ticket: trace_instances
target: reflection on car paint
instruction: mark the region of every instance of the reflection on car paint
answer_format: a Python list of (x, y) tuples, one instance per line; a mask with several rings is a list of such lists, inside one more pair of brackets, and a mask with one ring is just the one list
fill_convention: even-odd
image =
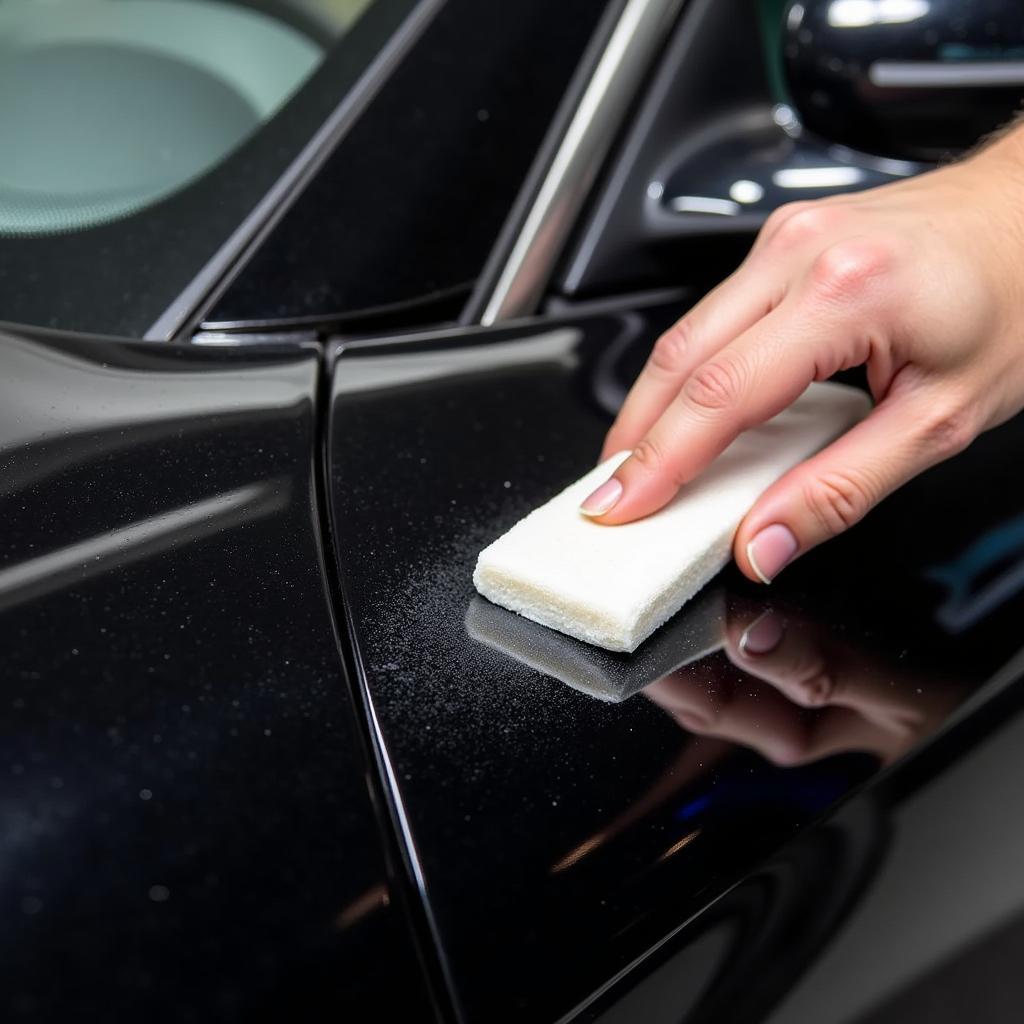
[(720, 585), (708, 587), (651, 637), (632, 655), (606, 651), (542, 625), (490, 602), (476, 594), (470, 602), (464, 619), (469, 637), (507, 655), (540, 672), (600, 700), (619, 703), (629, 698), (656, 680), (720, 649), (725, 642), (726, 592)]
[(0, 611), (66, 587), (158, 555), (177, 546), (205, 538), (282, 511), (291, 501), (289, 480), (282, 478), (247, 485), (166, 511), (0, 569)]
[[(946, 599), (936, 611), (936, 620), (951, 633), (963, 632), (1019, 593), (1024, 587), (1024, 514), (1005, 521), (981, 534), (955, 560), (927, 569), (924, 575), (949, 589)], [(1007, 565), (996, 577), (987, 579), (1000, 564)]]
[[(665, 802), (672, 805), (675, 820), (701, 827), (672, 844), (673, 854), (694, 841), (711, 820), (775, 807), (777, 816), (795, 813), (809, 821), (843, 798), (863, 776), (859, 769), (852, 774), (828, 760), (844, 753), (870, 755), (876, 768), (892, 763), (934, 731), (967, 693), (967, 687), (907, 675), (897, 658), (883, 659), (869, 647), (859, 650), (854, 637), (843, 638), (841, 658), (823, 652), (837, 643), (809, 613), (785, 608), (784, 601), (757, 602), (716, 582), (684, 608), (633, 655), (615, 655), (566, 636), (474, 596), (466, 613), (466, 630), (473, 639), (597, 699), (617, 703), (642, 695), (664, 710), (687, 733), (724, 741), (704, 751), (695, 768), (688, 750), (623, 814), (604, 825), (554, 862), (552, 873), (573, 867)], [(752, 625), (771, 615), (780, 622), (778, 647), (753, 656), (744, 651), (743, 640)], [(746, 760), (742, 773), (731, 772), (729, 756), (744, 747), (764, 758), (755, 771)], [(744, 674), (724, 687), (724, 668), (730, 662)]]

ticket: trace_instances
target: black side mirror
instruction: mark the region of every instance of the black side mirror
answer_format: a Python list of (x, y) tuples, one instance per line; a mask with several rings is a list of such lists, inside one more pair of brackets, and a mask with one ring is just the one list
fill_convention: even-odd
[(1024, 98), (1024, 0), (794, 0), (787, 9), (783, 43), (786, 75), (791, 101), (805, 127), (816, 135), (866, 153), (907, 160), (938, 161), (961, 152), (1012, 117)]

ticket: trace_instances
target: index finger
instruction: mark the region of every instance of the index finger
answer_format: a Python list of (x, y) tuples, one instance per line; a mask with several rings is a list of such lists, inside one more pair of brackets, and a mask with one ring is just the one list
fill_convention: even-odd
[(695, 370), (662, 415), (606, 483), (581, 505), (581, 511), (610, 525), (632, 521), (657, 511), (674, 497), (678, 490), (706, 468), (741, 432), (776, 415), (797, 399), (814, 379), (831, 375), (836, 356), (831, 354), (833, 333), (825, 319), (803, 303), (786, 301)]
[(601, 458), (635, 446), (665, 411), (693, 370), (767, 314), (780, 302), (785, 280), (777, 267), (770, 267), (758, 261), (752, 266), (748, 261), (710, 292), (657, 340), (639, 376), (633, 385), (604, 443)]

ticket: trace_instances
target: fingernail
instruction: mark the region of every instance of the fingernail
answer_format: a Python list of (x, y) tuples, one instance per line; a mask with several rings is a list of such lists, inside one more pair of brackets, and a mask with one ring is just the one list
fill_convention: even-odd
[(614, 476), (596, 489), (580, 506), (580, 512), (588, 516), (600, 516), (611, 510), (621, 497), (623, 490), (623, 486)]
[(759, 532), (748, 544), (746, 550), (747, 556), (757, 576), (766, 584), (770, 583), (793, 558), (798, 551), (798, 541), (790, 529), (782, 524), (773, 524)]
[(784, 632), (784, 620), (771, 610), (767, 610), (747, 627), (740, 638), (738, 645), (741, 653), (745, 656), (765, 655), (776, 649), (783, 638)]

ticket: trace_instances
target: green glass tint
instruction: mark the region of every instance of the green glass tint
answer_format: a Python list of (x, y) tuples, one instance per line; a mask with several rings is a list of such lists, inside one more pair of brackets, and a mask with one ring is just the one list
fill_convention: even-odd
[(331, 42), (345, 31), (371, 0), (299, 0), (274, 5), (272, 16), (256, 4), (185, 0), (0, 0), (0, 236), (42, 235), (74, 231), (128, 216), (182, 188), (216, 165), (277, 112), (320, 63)]

